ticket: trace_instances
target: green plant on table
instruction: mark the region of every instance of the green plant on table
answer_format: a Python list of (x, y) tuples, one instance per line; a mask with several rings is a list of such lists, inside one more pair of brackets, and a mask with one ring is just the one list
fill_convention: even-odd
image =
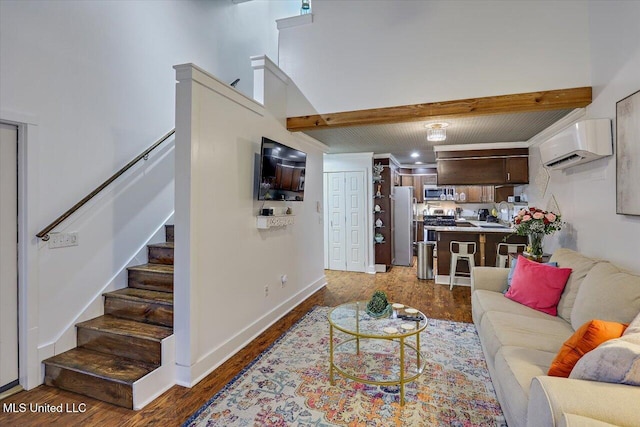
[(371, 299), (367, 304), (367, 308), (371, 313), (378, 314), (383, 313), (387, 309), (388, 303), (386, 294), (382, 291), (375, 291)]

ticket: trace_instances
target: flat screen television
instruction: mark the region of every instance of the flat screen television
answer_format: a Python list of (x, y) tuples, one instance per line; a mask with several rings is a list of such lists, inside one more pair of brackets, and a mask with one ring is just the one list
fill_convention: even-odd
[(260, 163), (260, 171), (259, 180), (258, 200), (303, 201), (304, 197), (306, 158), (306, 153), (292, 148), (262, 136)]

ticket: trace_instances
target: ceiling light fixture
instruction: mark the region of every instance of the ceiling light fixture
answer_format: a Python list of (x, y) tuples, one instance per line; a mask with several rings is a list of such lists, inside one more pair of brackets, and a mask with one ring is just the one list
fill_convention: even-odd
[(417, 152), (413, 152), (412, 154), (411, 152), (411, 157), (414, 158), (415, 158), (419, 157), (419, 153)]
[(445, 122), (440, 122), (438, 123), (433, 123), (425, 125), (427, 129), (427, 140), (433, 142), (443, 141), (446, 140), (446, 128), (450, 125)]

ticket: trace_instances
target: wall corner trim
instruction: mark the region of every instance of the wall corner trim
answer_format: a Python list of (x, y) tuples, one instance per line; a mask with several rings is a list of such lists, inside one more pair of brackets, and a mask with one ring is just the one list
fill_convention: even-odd
[(276, 20), (278, 30), (309, 24), (313, 23), (313, 14), (311, 13), (309, 14), (301, 15), (284, 18)]
[(290, 80), (289, 76), (285, 72), (280, 69), (278, 65), (273, 62), (267, 55), (260, 55), (256, 56), (250, 56), (251, 65), (254, 70), (261, 69), (268, 70), (285, 84), (289, 84)]
[(252, 111), (261, 116), (265, 115), (265, 109), (263, 105), (220, 80), (203, 69), (192, 63), (178, 64), (173, 67), (176, 71), (176, 79), (179, 83), (185, 81), (194, 81), (228, 99)]

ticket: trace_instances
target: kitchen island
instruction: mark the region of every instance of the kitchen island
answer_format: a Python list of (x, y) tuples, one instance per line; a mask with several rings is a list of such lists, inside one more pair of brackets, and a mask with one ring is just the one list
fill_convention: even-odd
[[(443, 284), (449, 284), (450, 262), (451, 262), (450, 245), (451, 241), (475, 242), (477, 247), (474, 259), (476, 266), (495, 266), (496, 262), (497, 248), (499, 243), (526, 243), (526, 236), (517, 236), (512, 228), (500, 224), (483, 221), (459, 220), (455, 226), (425, 226), (425, 230), (433, 230), (437, 232), (436, 259), (436, 283)], [(464, 276), (465, 273), (469, 274), (468, 263), (462, 259), (457, 266), (458, 276)], [(464, 285), (470, 285), (470, 279), (463, 277), (458, 277), (455, 284)]]

